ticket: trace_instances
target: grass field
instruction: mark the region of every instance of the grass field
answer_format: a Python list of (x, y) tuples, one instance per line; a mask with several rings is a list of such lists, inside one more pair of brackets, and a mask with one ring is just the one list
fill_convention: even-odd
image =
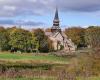
[(27, 54), (29, 53), (25, 54), (12, 53), (6, 52), (0, 52), (0, 60), (9, 61), (14, 61), (12, 62), (17, 61), (32, 61), (36, 62), (34, 61), (38, 62), (37, 61), (45, 63), (51, 62), (52, 63), (60, 63), (67, 64), (69, 59), (67, 58), (59, 57), (52, 55), (41, 55)]

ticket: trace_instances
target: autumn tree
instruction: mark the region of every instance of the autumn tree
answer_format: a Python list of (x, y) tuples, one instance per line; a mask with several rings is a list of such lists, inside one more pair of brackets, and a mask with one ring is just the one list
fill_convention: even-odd
[(90, 25), (90, 27), (86, 29), (85, 35), (85, 39), (87, 43), (87, 44), (91, 46), (91, 48), (100, 48), (100, 27), (93, 26), (92, 28)]
[(85, 43), (84, 35), (85, 33), (85, 29), (80, 27), (71, 27), (73, 28), (69, 28), (65, 29), (65, 33), (68, 37), (69, 38), (78, 46), (76, 47), (82, 47), (86, 46)]
[[(91, 54), (89, 54), (89, 57), (90, 59), (87, 59), (90, 60), (90, 62), (86, 61), (86, 63), (89, 63), (92, 62), (92, 65), (89, 65), (90, 66), (89, 68), (91, 69), (92, 72), (93, 72), (93, 74), (99, 75), (100, 74), (100, 26), (90, 26), (86, 29), (86, 31), (85, 31), (85, 40), (86, 40), (87, 45), (89, 45), (90, 46), (91, 52), (90, 52)], [(90, 59), (91, 59), (91, 60)], [(92, 68), (92, 69), (91, 68)]]

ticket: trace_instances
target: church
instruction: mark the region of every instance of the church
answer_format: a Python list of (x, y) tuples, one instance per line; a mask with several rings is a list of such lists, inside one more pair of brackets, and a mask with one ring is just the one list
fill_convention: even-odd
[(55, 16), (53, 21), (53, 25), (50, 29), (50, 32), (45, 32), (45, 33), (49, 38), (52, 42), (53, 43), (51, 43), (54, 49), (54, 50), (58, 51), (59, 50), (63, 50), (68, 52), (71, 51), (75, 51), (75, 46), (73, 42), (72, 43), (71, 39), (68, 38), (65, 33), (61, 30), (60, 26), (60, 22), (58, 13), (58, 9), (56, 9)]

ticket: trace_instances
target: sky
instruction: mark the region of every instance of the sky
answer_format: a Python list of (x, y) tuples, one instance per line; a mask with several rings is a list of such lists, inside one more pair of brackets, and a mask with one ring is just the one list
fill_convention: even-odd
[(100, 24), (100, 0), (0, 0), (0, 25), (7, 26), (5, 27), (16, 25), (20, 27), (21, 25), (24, 28), (28, 29), (33, 28), (39, 28), (37, 27), (43, 28), (47, 28), (52, 27), (55, 11), (56, 7), (58, 7), (60, 20), (60, 26), (63, 28), (75, 26), (80, 26), (85, 27), (94, 25), (95, 26), (99, 26)]

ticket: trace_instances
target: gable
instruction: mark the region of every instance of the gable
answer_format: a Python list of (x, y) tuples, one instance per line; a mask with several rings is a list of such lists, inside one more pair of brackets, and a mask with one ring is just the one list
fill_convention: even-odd
[(58, 32), (54, 35), (53, 36), (56, 40), (61, 41), (63, 40), (63, 37), (61, 33)]

